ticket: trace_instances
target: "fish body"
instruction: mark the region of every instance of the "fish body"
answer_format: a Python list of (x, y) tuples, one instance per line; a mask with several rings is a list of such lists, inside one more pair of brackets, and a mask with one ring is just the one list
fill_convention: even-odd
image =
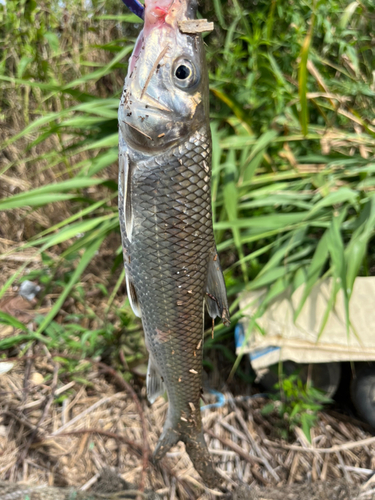
[(195, 18), (195, 4), (189, 0), (148, 0), (145, 10), (145, 25), (135, 45), (119, 107), (119, 214), (123, 245), (128, 296), (135, 314), (142, 319), (149, 359), (147, 378), (147, 392), (150, 403), (167, 390), (169, 403), (167, 419), (153, 456), (158, 460), (179, 440), (183, 441), (194, 465), (208, 486), (213, 486), (217, 481), (203, 436), (200, 409), (200, 400), (202, 389), (202, 358), (205, 302), (212, 317), (220, 316), (225, 323), (230, 322), (224, 281), (215, 245), (212, 224), (210, 187), (211, 143), (208, 109), (208, 79), (201, 36), (181, 33), (177, 22)]

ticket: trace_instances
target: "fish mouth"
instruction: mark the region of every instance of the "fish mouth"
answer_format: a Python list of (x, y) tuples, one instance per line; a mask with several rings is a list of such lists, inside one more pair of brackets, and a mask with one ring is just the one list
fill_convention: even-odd
[(159, 153), (184, 141), (190, 130), (185, 123), (177, 123), (171, 119), (160, 124), (160, 121), (157, 127), (145, 127), (140, 125), (136, 122), (130, 121), (125, 118), (120, 125), (122, 129), (124, 140), (135, 150), (151, 154)]

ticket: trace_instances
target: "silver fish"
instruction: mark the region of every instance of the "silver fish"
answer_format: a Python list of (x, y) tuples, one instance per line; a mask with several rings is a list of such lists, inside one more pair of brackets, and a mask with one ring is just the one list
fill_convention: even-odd
[(119, 109), (119, 210), (128, 296), (134, 313), (142, 319), (149, 359), (147, 378), (147, 395), (151, 403), (167, 390), (169, 402), (167, 418), (153, 456), (158, 461), (179, 440), (183, 441), (194, 465), (207, 485), (212, 487), (219, 481), (211, 461), (203, 435), (200, 408), (200, 400), (202, 389), (202, 358), (205, 302), (211, 318), (220, 317), (225, 324), (229, 324), (229, 313), (224, 280), (215, 244), (212, 223), (210, 186), (211, 156), (211, 143), (208, 102), (208, 80), (203, 43), (200, 35), (183, 33), (180, 29), (181, 23), (195, 18), (196, 4), (194, 0), (148, 0), (145, 9), (145, 26), (138, 38), (131, 58)]

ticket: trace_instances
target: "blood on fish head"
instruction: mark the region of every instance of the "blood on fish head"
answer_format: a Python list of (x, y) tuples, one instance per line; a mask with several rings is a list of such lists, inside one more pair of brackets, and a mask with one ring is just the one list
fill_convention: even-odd
[(186, 19), (195, 18), (196, 2), (189, 0), (146, 0), (145, 5), (145, 18), (144, 35), (146, 38), (153, 28), (161, 28), (165, 24), (175, 28), (177, 27), (177, 22)]
[(124, 138), (133, 148), (153, 152), (165, 148), (184, 139), (202, 125), (208, 118), (208, 79), (201, 37), (180, 32), (178, 22), (195, 18), (196, 0), (146, 0), (145, 9), (145, 26), (138, 39), (129, 63), (129, 68), (119, 112), (120, 124)]
[(166, 18), (169, 14), (170, 9), (172, 5), (173, 1), (169, 0), (147, 0), (145, 7), (145, 18), (144, 37), (155, 27), (161, 27), (164, 22), (166, 22)]

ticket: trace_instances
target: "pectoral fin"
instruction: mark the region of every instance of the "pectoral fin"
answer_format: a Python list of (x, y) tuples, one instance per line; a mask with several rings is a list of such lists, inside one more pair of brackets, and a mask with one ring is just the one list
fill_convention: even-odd
[(206, 303), (209, 315), (213, 318), (220, 317), (225, 326), (229, 326), (230, 322), (230, 318), (225, 283), (219, 259), (216, 249), (216, 247), (210, 254), (208, 266), (208, 270), (206, 290)]
[(165, 387), (161, 377), (155, 367), (151, 357), (149, 359), (147, 373), (147, 397), (151, 404), (155, 401), (158, 397), (163, 395), (165, 391)]
[(122, 215), (123, 219), (127, 239), (131, 242), (132, 241), (133, 221), (132, 199), (131, 192), (131, 173), (132, 175), (131, 165), (128, 154), (127, 149), (123, 147), (121, 149), (121, 153), (119, 157), (119, 187), (120, 195), (122, 198), (122, 204), (120, 212), (120, 218)]

